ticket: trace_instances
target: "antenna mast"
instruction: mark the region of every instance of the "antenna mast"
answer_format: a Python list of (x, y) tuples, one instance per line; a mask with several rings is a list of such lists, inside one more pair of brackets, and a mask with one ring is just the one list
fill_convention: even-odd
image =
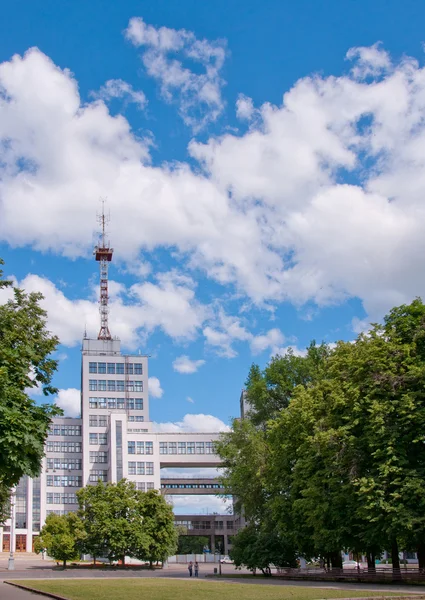
[(93, 253), (96, 261), (100, 262), (100, 293), (99, 308), (101, 323), (100, 330), (98, 336), (98, 340), (111, 340), (112, 338), (109, 330), (108, 321), (108, 315), (109, 311), (108, 302), (108, 263), (112, 261), (113, 248), (110, 248), (106, 235), (106, 227), (110, 220), (110, 217), (105, 215), (105, 200), (102, 198), (102, 213), (96, 217), (101, 227), (101, 231), (100, 235), (99, 244), (95, 246)]

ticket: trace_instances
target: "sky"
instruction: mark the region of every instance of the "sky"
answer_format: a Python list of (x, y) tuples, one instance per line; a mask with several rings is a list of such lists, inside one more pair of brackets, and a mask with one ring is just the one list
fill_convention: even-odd
[(59, 390), (57, 401), (72, 417), (78, 412), (81, 340), (84, 331), (96, 338), (99, 327), (98, 298), (99, 272), (91, 253), (99, 232), (96, 218), (105, 197), (110, 218), (108, 235), (115, 252), (110, 272), (110, 328), (126, 352), (149, 354), (151, 418), (161, 429), (222, 431), (239, 412), (239, 396), (252, 362), (264, 367), (273, 355), (292, 349), (301, 354), (312, 339), (329, 343), (351, 339), (384, 316), (391, 307), (425, 295), (425, 70), (424, 66), (425, 8), (423, 1), (374, 0), (223, 1), (81, 1), (23, 0), (3, 6), (0, 24), (0, 255), (5, 261), (5, 273), (27, 291), (42, 291), (50, 330), (60, 337), (59, 366), (54, 383)]

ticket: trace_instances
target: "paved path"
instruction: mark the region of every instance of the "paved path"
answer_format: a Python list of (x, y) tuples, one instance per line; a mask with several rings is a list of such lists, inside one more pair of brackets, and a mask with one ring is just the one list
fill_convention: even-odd
[(4, 582), (0, 582), (0, 599), (3, 600), (41, 600), (42, 596), (20, 589), (10, 585), (5, 584)]

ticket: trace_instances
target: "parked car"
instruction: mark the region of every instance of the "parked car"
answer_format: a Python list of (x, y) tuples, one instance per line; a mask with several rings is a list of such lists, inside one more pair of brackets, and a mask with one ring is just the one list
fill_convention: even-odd
[(357, 569), (362, 568), (362, 564), (354, 560), (348, 560), (343, 562), (343, 569)]
[(225, 564), (234, 564), (234, 562), (230, 557), (226, 555), (220, 561), (220, 563)]

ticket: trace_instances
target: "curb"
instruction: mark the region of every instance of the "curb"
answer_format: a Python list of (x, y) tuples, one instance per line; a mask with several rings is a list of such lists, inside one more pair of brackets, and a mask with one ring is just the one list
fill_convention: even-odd
[(56, 600), (69, 600), (69, 598), (66, 598), (57, 594), (56, 594), (49, 592), (41, 591), (37, 589), (14, 582), (5, 580), (4, 579), (3, 583), (22, 589), (36, 594), (55, 599)]

